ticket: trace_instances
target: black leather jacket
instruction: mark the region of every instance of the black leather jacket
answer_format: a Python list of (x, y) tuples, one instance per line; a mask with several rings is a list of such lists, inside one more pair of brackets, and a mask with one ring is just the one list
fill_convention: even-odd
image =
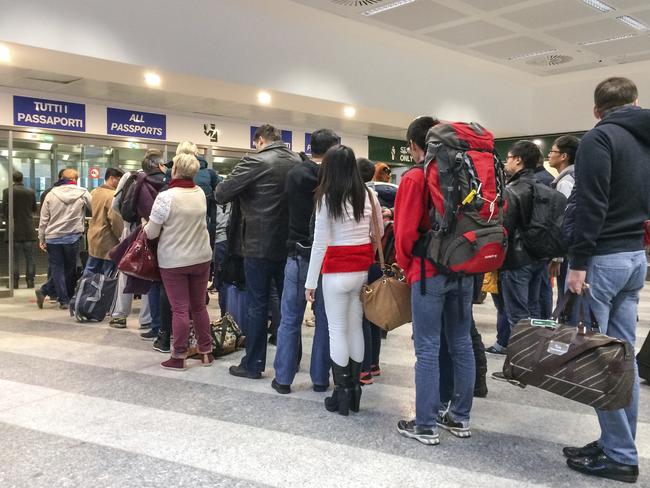
[(245, 156), (226, 180), (217, 185), (214, 196), (219, 204), (230, 202), (238, 198), (241, 206), (243, 225), (243, 246), (242, 253), (244, 257), (264, 258), (274, 260), (284, 259), (287, 255), (286, 244), (288, 237), (288, 207), (285, 183), (287, 174), (301, 159), (297, 154), (288, 149), (282, 141), (277, 141), (268, 145), (258, 153)]
[(504, 221), (504, 225), (508, 232), (508, 249), (505, 261), (502, 269), (507, 270), (518, 269), (525, 265), (533, 263), (537, 261), (531, 257), (524, 247), (520, 234), (527, 224), (526, 220), (526, 216), (530, 216), (532, 211), (532, 187), (536, 180), (534, 171), (530, 169), (524, 169), (512, 176), (508, 182), (506, 189), (506, 196), (507, 206)]

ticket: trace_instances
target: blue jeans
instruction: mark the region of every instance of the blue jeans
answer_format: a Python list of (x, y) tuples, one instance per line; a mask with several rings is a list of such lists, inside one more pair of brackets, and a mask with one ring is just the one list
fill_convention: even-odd
[(439, 275), (426, 280), (426, 290), (424, 295), (421, 294), (419, 281), (412, 285), (413, 333), (416, 357), (415, 374), (416, 396), (416, 425), (423, 427), (434, 427), (440, 403), (439, 353), (441, 332), (445, 334), (453, 365), (454, 387), (450, 410), (452, 418), (458, 421), (468, 421), (472, 404), (475, 379), (475, 360), (470, 337), (473, 284), (472, 278), (462, 278), (459, 297), (459, 279)]
[(111, 275), (116, 269), (115, 263), (111, 260), (107, 260), (89, 256), (84, 271), (83, 276), (89, 276), (93, 274), (98, 274)]
[(501, 280), (500, 282), (503, 301), (508, 322), (511, 329), (521, 320), (533, 317), (533, 312), (530, 308), (531, 301), (530, 297), (535, 296), (539, 296), (541, 282), (540, 273), (545, 267), (545, 262), (541, 261), (535, 263), (529, 264), (517, 269), (503, 271), (500, 275)]
[[(50, 266), (51, 278), (52, 283), (56, 292), (57, 299), (60, 304), (66, 304), (69, 302), (71, 293), (74, 289), (74, 279), (79, 249), (79, 240), (72, 244), (47, 244), (48, 261)], [(49, 294), (49, 287), (46, 286), (40, 290), (45, 294)]]
[[(381, 337), (382, 330), (364, 316), (363, 323), (364, 345), (365, 343), (364, 356), (364, 360), (362, 366), (362, 372), (369, 372), (372, 365), (378, 366), (381, 346)], [(372, 283), (383, 276), (383, 274), (379, 264), (375, 263), (370, 266), (368, 273), (368, 283)]]
[(266, 364), (267, 340), (267, 328), (271, 286), (273, 282), (281, 296), (284, 279), (284, 268), (287, 260), (271, 260), (263, 258), (245, 257), (244, 262), (246, 285), (246, 298), (248, 308), (246, 330), (246, 356), (242, 359), (241, 366), (251, 373), (264, 372)]
[(151, 331), (156, 334), (159, 330), (161, 325), (161, 292), (162, 282), (153, 282), (149, 291), (147, 295), (149, 302), (150, 311), (151, 319)]
[[(634, 347), (636, 340), (637, 311), (640, 291), (644, 284), (647, 266), (645, 251), (637, 251), (595, 256), (590, 259), (587, 271), (587, 281), (590, 285), (590, 291), (585, 300), (599, 323), (602, 333), (627, 341)], [(634, 465), (638, 465), (638, 455), (635, 443), (638, 413), (639, 385), (637, 366), (634, 361), (636, 379), (631, 403), (628, 408), (611, 411), (596, 410), (601, 428), (600, 446), (608, 457), (619, 463)]]
[[(288, 257), (285, 268), (281, 305), (281, 319), (277, 334), (277, 346), (274, 364), (276, 382), (285, 385), (292, 384), (299, 367), (302, 352), (301, 335), (301, 328), (307, 303), (305, 297), (305, 284), (309, 262), (300, 256)], [(329, 385), (329, 337), (326, 317), (324, 310), (322, 295), (322, 287), (318, 286), (317, 290), (321, 290), (320, 296), (317, 295), (314, 307), (316, 326), (312, 349), (310, 374), (314, 385)]]
[(505, 348), (508, 344), (511, 331), (505, 308), (502, 287), (499, 294), (491, 294), (493, 302), (497, 310), (497, 344)]

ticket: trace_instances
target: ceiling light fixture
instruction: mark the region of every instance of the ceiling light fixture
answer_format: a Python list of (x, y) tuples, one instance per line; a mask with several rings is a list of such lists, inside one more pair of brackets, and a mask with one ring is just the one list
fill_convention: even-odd
[(151, 72), (147, 72), (144, 77), (146, 84), (152, 87), (156, 87), (160, 86), (161, 82), (161, 78), (157, 73)]
[(580, 45), (587, 46), (594, 45), (621, 40), (631, 38), (636, 36), (633, 34), (627, 34), (629, 35), (625, 35), (608, 38), (599, 40), (590, 41), (582, 43), (580, 43)]
[(611, 12), (616, 10), (615, 8), (601, 1), (597, 0), (582, 0), (585, 4), (601, 12), (606, 13)]
[(68, 161), (70, 157), (70, 154), (63, 154), (62, 158), (64, 161)]
[(525, 59), (533, 57), (545, 55), (553, 53), (557, 51), (557, 49), (551, 49), (549, 50), (541, 51), (524, 54), (507, 58), (507, 59), (512, 61), (517, 60)]
[(11, 62), (11, 55), (10, 51), (8, 47), (4, 45), (0, 45), (0, 62), (7, 63)]
[(642, 32), (646, 32), (650, 30), (650, 28), (646, 25), (634, 18), (626, 15), (617, 17), (616, 19), (634, 29)]
[(415, 2), (415, 0), (399, 0), (377, 7), (361, 12), (361, 15), (366, 16), (370, 16), (374, 15), (393, 9)]
[(271, 94), (265, 91), (260, 91), (257, 96), (257, 99), (260, 104), (264, 105), (268, 105), (271, 103), (272, 99)]
[(354, 107), (350, 106), (346, 106), (343, 111), (346, 118), (353, 118), (356, 114), (356, 110)]
[(534, 138), (533, 143), (538, 146), (542, 146), (543, 142), (541, 139), (535, 139)]

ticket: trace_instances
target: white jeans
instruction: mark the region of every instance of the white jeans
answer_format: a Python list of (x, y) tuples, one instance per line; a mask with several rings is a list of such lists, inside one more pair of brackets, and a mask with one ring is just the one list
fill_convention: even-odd
[(350, 358), (357, 362), (362, 362), (364, 357), (364, 340), (362, 324), (363, 318), (363, 312), (360, 294), (362, 287), (367, 281), (367, 271), (362, 272), (330, 273), (322, 274), (322, 283), (325, 307), (329, 326), (330, 356), (337, 365), (346, 366)]

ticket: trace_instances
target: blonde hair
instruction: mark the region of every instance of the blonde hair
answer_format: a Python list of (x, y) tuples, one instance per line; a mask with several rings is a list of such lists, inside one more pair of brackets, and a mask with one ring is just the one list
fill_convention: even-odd
[(183, 153), (176, 155), (173, 159), (173, 168), (175, 171), (175, 177), (181, 179), (193, 179), (199, 170), (200, 164), (196, 157), (191, 154)]
[(77, 170), (73, 168), (67, 168), (63, 170), (61, 177), (65, 179), (73, 180), (77, 180), (79, 176), (79, 174)]
[(176, 151), (176, 155), (185, 154), (190, 154), (196, 156), (198, 155), (198, 147), (193, 142), (189, 141), (182, 141), (178, 146)]

